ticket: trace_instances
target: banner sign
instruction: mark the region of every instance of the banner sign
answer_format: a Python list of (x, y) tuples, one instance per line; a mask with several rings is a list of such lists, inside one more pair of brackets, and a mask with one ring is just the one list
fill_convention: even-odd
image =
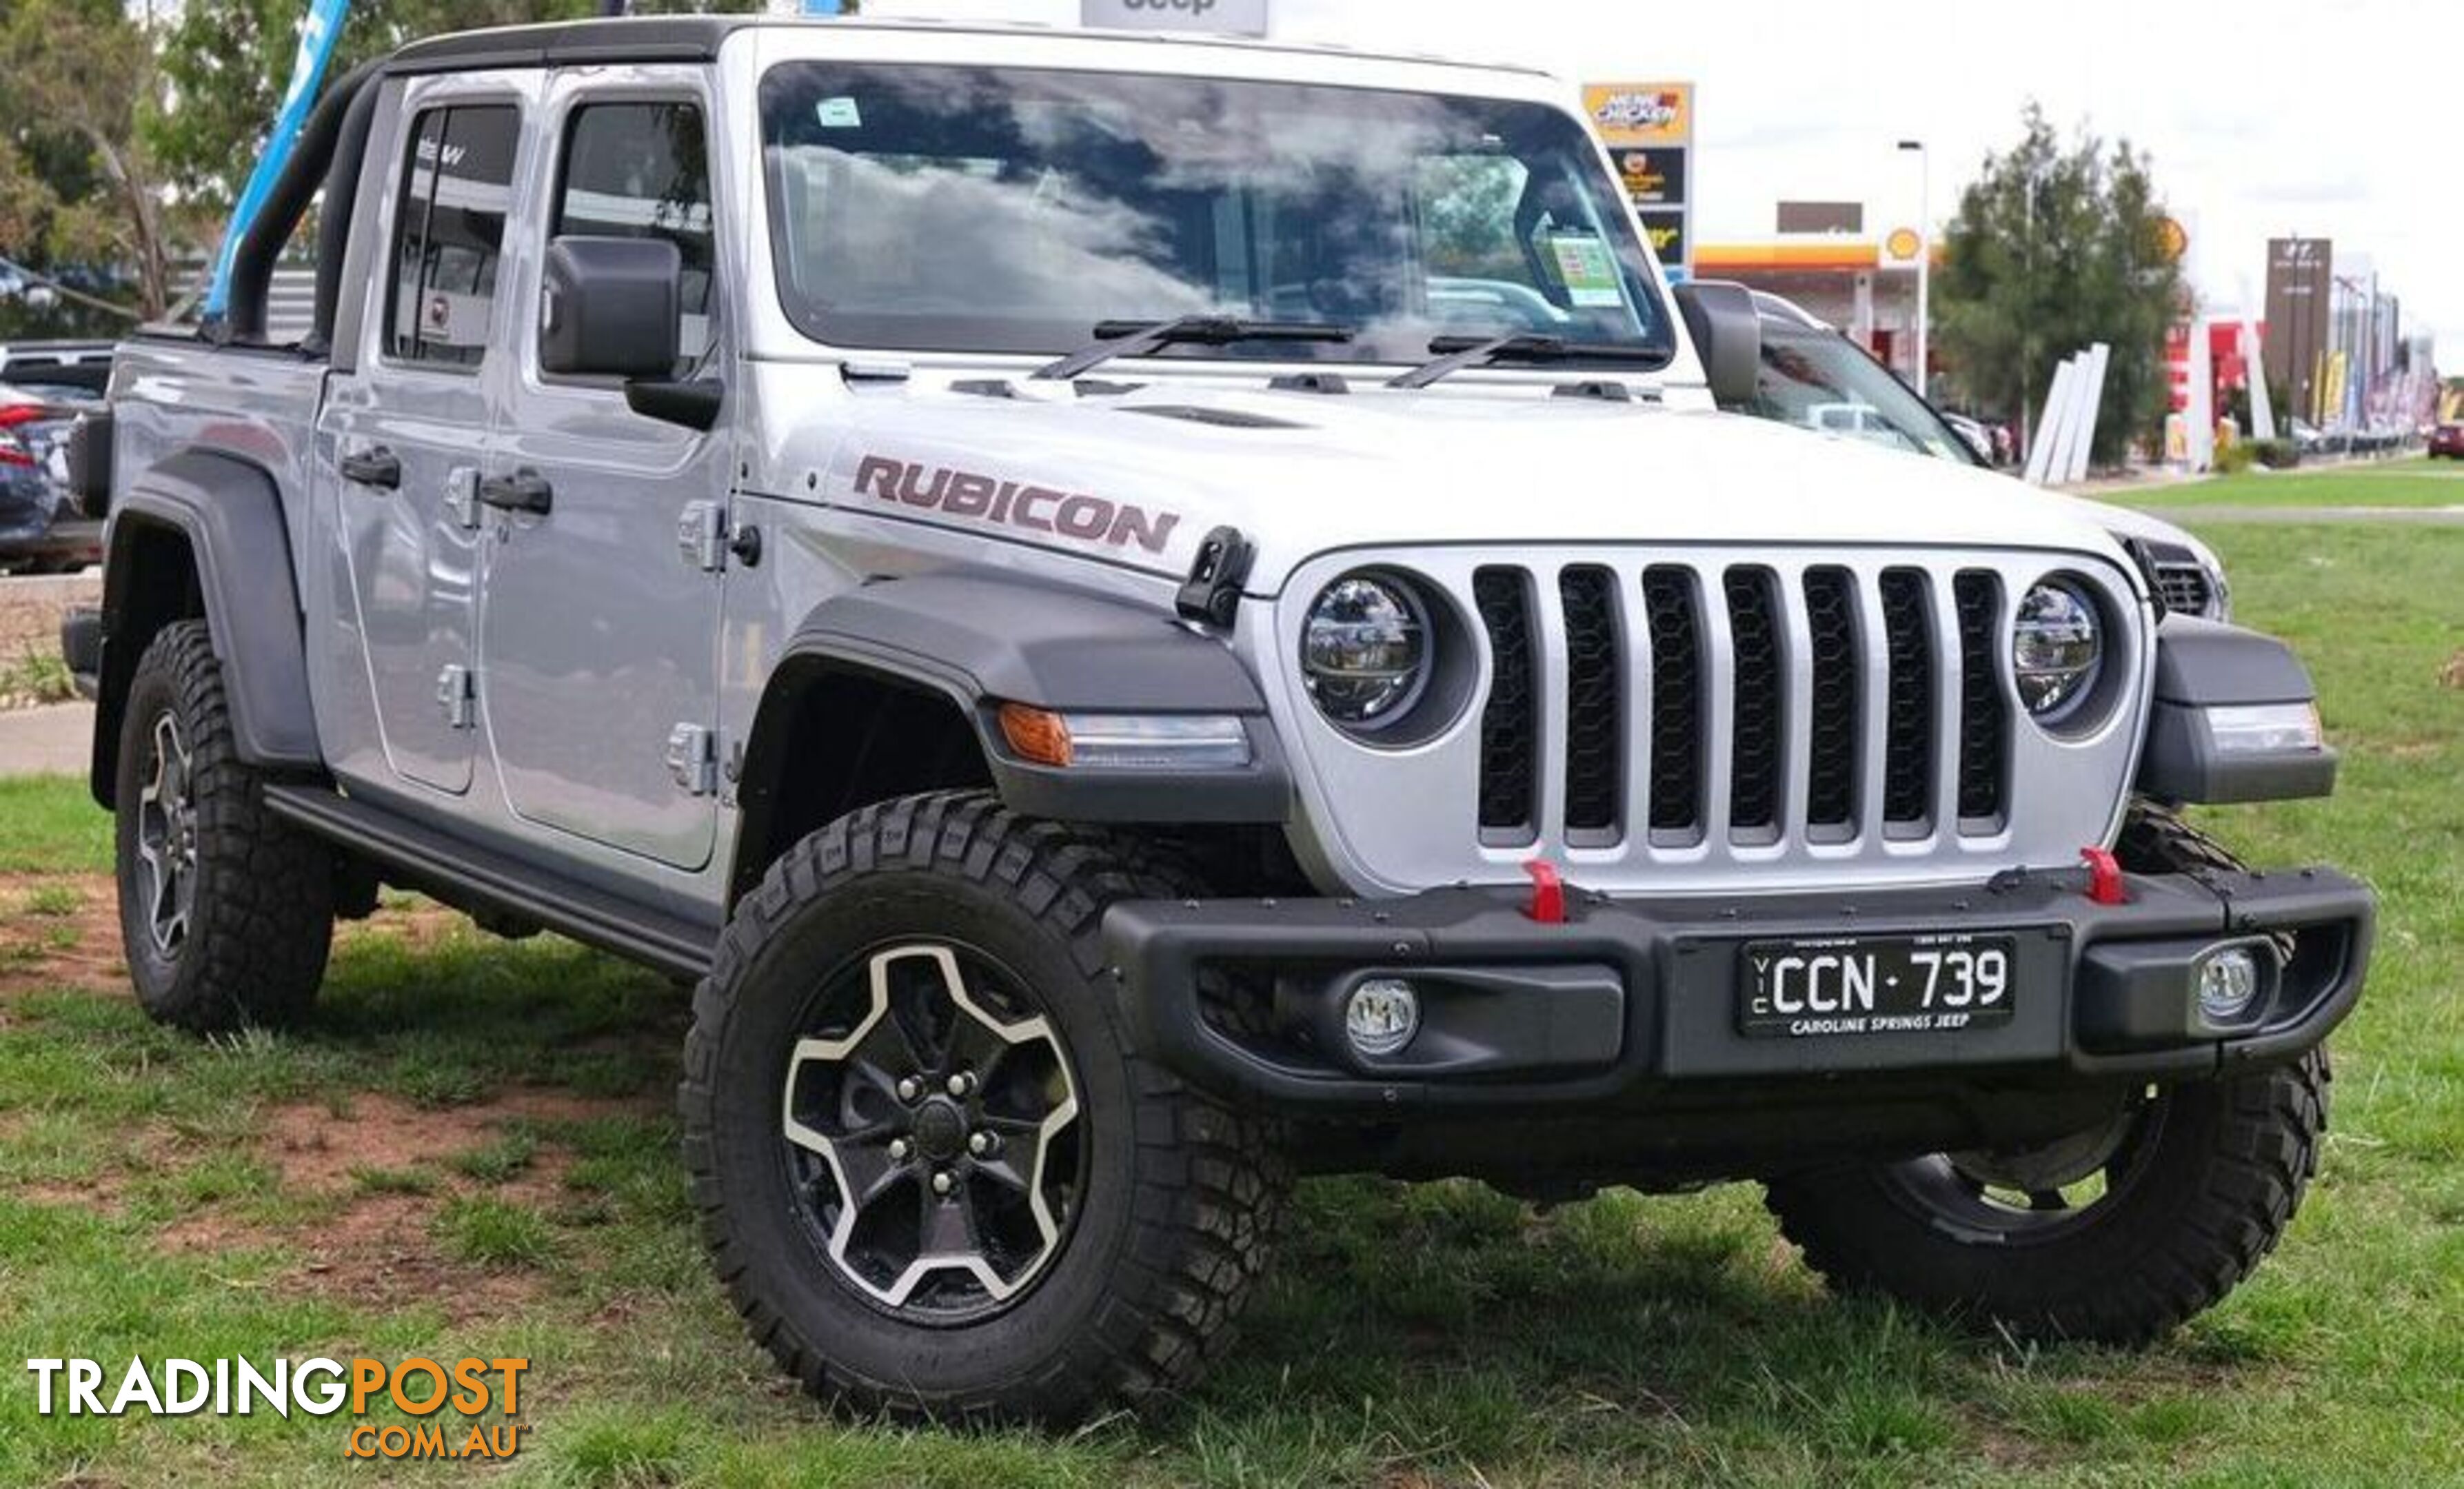
[(2289, 414), (2314, 424), (2325, 424), (2322, 412), (2333, 405), (2319, 397), (2329, 333), (2332, 240), (2290, 237), (2269, 240), (2263, 354), (2266, 378), (2285, 388)]
[(1583, 90), (1583, 104), (1594, 130), (1605, 145), (1627, 196), (1636, 207), (1654, 252), (1672, 281), (1690, 274), (1690, 162), (1695, 99), (1691, 82), (1587, 83)]
[(216, 254), (202, 313), (209, 318), (222, 317), (228, 309), (231, 265), (240, 239), (263, 206), (287, 163), (316, 99), (319, 85), (338, 43), (351, 0), (311, 0), (301, 23), (293, 73), (264, 149), (236, 202)]
[(1091, 28), (1190, 32), (1206, 33), (1265, 36), (1268, 29), (1268, 0), (1081, 0), (1081, 25)]

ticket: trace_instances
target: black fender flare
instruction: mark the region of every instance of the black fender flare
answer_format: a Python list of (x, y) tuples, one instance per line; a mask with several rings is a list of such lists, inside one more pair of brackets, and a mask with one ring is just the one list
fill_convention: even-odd
[(120, 715), (138, 657), (157, 627), (143, 619), (163, 615), (162, 597), (139, 593), (137, 585), (161, 578), (143, 572), (131, 556), (148, 532), (167, 530), (185, 539), (215, 655), (224, 674), (236, 752), (249, 764), (278, 771), (315, 771), (322, 764), (307, 677), (301, 613), (279, 486), (266, 470), (232, 455), (194, 449), (175, 452), (136, 476), (115, 501), (106, 550), (101, 672), (94, 753), (95, 790), (105, 793), (116, 770)]
[(2163, 800), (2219, 804), (2331, 796), (2340, 759), (2332, 747), (2220, 756), (2211, 743), (2204, 710), (2237, 706), (2315, 705), (2318, 693), (2307, 669), (2285, 643), (2244, 627), (2185, 615), (2167, 615), (2155, 631), (2153, 695), (2147, 735), (2137, 774), (2137, 788)]
[[(813, 683), (853, 671), (945, 697), (970, 720), (1000, 797), (1015, 811), (1064, 821), (1157, 824), (1284, 823), (1291, 811), (1291, 788), (1263, 694), (1221, 636), (1184, 625), (1169, 609), (1006, 577), (952, 573), (878, 580), (825, 601), (808, 612), (782, 646), (747, 739), (737, 781), (741, 842), (763, 840), (774, 780), (793, 764), (783, 759), (790, 723)], [(1245, 720), (1253, 756), (1247, 769), (1199, 772), (1057, 769), (1022, 760), (1005, 744), (996, 715), (1002, 701), (1077, 712), (1229, 714)]]

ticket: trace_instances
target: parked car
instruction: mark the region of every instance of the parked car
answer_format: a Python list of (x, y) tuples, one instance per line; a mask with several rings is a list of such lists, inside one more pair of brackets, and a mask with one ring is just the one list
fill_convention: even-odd
[(103, 405), (98, 396), (71, 386), (0, 384), (0, 573), (70, 573), (100, 560), (102, 523), (83, 515), (72, 500), (67, 477), (65, 442), (77, 416)]
[[(1937, 410), (1850, 337), (1780, 296), (1753, 292), (1761, 330), (1761, 367), (1751, 398), (1730, 401), (1726, 407), (1817, 431), (1859, 438), (1897, 450), (1969, 465), (1991, 468), (1991, 444), (1960, 427), (1975, 423)], [(2168, 610), (2218, 621), (2231, 619), (2230, 588), (2220, 559), (2209, 546), (2183, 528), (2133, 508), (2039, 493), (2044, 499), (2070, 500), (2112, 531), (2148, 571)]]
[[(1212, 40), (669, 16), (422, 40), (329, 93), (240, 245), (218, 336), (140, 335), (117, 366), (93, 790), (116, 815), (121, 933), (138, 999), (158, 1020), (205, 1030), (300, 1017), (319, 992), (336, 916), (372, 913), (381, 882), (413, 885), (504, 931), (549, 927), (697, 984), (679, 1098), (686, 1192), (731, 1303), (782, 1369), (819, 1396), (940, 1420), (1070, 1418), (1182, 1392), (1229, 1340), (1294, 1171), (1473, 1177), (1540, 1201), (1750, 1177), (1811, 1263), (1837, 1282), (2027, 1339), (2144, 1344), (2222, 1299), (2292, 1222), (2323, 1139), (2327, 1035), (2359, 998), (2375, 902), (2332, 867), (2247, 873), (2172, 805), (2325, 795), (2336, 773), (2301, 664), (2264, 635), (2167, 613), (2105, 514), (1976, 471), (1720, 413), (1755, 391), (1758, 313), (1734, 285), (1668, 286), (1567, 86), (1524, 71)], [(324, 288), (306, 341), (269, 355), (266, 277), (320, 186)], [(1505, 277), (1568, 318), (1535, 334), (1528, 300), (1439, 280)]]
[(2433, 427), (2427, 440), (2427, 454), (2432, 458), (2464, 458), (2464, 422), (2441, 422)]

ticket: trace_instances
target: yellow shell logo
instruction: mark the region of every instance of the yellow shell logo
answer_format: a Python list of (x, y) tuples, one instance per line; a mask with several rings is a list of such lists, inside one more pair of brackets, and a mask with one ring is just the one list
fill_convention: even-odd
[(1891, 230), (1885, 241), (1885, 250), (1889, 257), (1895, 260), (1913, 260), (1919, 256), (1922, 241), (1917, 231), (1912, 229), (1903, 227)]

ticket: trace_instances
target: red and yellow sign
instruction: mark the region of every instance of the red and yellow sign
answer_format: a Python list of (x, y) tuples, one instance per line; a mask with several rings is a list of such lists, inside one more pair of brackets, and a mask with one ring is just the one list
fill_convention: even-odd
[(1597, 135), (1612, 150), (1632, 146), (1683, 144), (1690, 140), (1692, 120), (1692, 84), (1683, 82), (1595, 83), (1584, 87), (1584, 106)]

